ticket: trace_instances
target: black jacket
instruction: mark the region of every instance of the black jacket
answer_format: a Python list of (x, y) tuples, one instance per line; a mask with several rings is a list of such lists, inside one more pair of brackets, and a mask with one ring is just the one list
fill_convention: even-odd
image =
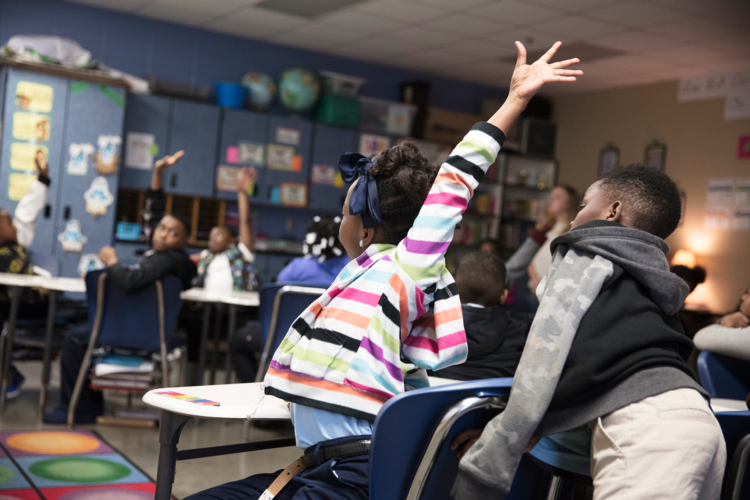
[(151, 250), (146, 252), (140, 263), (132, 268), (116, 264), (107, 269), (108, 276), (123, 290), (127, 293), (136, 293), (158, 280), (169, 275), (176, 275), (181, 281), (184, 289), (189, 288), (193, 279), (197, 273), (196, 267), (185, 252), (180, 250), (157, 251)]
[(462, 309), (468, 346), (468, 358), (463, 364), (451, 366), (433, 373), (438, 377), (460, 380), (471, 380), (504, 377), (513, 377), (519, 362), (534, 315), (528, 314), (508, 312), (498, 307), (480, 308), (464, 305)]

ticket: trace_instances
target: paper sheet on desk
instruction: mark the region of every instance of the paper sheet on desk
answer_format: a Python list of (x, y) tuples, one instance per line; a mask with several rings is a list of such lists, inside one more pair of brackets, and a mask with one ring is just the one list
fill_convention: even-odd
[(287, 402), (273, 396), (266, 395), (261, 391), (260, 396), (247, 415), (248, 419), (271, 420), (290, 420), (290, 411)]

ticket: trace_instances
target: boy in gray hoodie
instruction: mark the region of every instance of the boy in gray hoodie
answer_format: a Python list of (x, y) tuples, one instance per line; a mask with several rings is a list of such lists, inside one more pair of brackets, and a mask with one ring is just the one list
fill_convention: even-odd
[(452, 494), (458, 500), (502, 497), (508, 493), (522, 453), (532, 448), (541, 437), (586, 428), (590, 433), (591, 472), (594, 482), (594, 499), (714, 499), (720, 496), (726, 453), (722, 432), (708, 404), (708, 397), (685, 362), (693, 348), (676, 315), (689, 291), (686, 283), (668, 270), (666, 238), (677, 226), (681, 213), (679, 192), (669, 177), (654, 168), (635, 165), (617, 168), (590, 186), (570, 232), (552, 241), (553, 266), (536, 291), (541, 302), (523, 353), (506, 409), (481, 431), (464, 431), (451, 444), (463, 456)]

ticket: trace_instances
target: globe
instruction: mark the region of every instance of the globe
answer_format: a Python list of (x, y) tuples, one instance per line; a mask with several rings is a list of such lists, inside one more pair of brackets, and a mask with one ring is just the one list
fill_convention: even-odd
[(280, 101), (288, 110), (297, 112), (309, 110), (314, 106), (320, 93), (320, 85), (318, 79), (314, 74), (307, 70), (299, 68), (294, 68), (286, 71), (281, 75), (279, 86)]
[(257, 111), (264, 111), (269, 107), (276, 95), (276, 85), (272, 78), (267, 74), (255, 72), (248, 72), (243, 77), (241, 81), (242, 85), (248, 89), (248, 101), (249, 107)]

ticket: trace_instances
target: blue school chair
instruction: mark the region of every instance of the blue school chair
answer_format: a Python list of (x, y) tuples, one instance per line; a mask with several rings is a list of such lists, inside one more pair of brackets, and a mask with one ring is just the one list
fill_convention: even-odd
[(745, 400), (750, 392), (750, 361), (725, 356), (707, 351), (702, 351), (698, 358), (698, 371), (701, 384), (712, 398), (718, 398), (740, 400)]
[[(72, 428), (77, 404), (94, 356), (100, 356), (114, 350), (148, 358), (158, 359), (150, 378), (150, 382), (167, 385), (169, 372), (167, 351), (180, 309), (182, 284), (176, 276), (169, 276), (157, 281), (138, 293), (126, 294), (112, 280), (108, 280), (106, 271), (94, 271), (86, 274), (86, 291), (89, 316), (90, 337), (88, 347), (76, 381), (68, 412), (68, 427)], [(143, 388), (118, 384), (117, 388), (131, 392), (147, 392)], [(184, 384), (186, 357), (183, 349), (181, 360), (181, 384)], [(134, 380), (133, 373), (122, 373), (124, 381)], [(113, 388), (111, 385), (100, 388)]]
[(716, 417), (722, 429), (727, 448), (727, 468), (724, 478), (721, 500), (739, 500), (745, 498), (750, 498), (750, 470), (748, 466), (748, 457), (750, 453), (750, 411), (737, 411), (733, 412), (716, 413)]
[(263, 285), (259, 290), (260, 302), (258, 313), (261, 330), (261, 342), (264, 347), (261, 356), (255, 381), (261, 382), (267, 370), (271, 358), (294, 321), (310, 304), (327, 290), (328, 286), (324, 284), (296, 283), (275, 283)]

